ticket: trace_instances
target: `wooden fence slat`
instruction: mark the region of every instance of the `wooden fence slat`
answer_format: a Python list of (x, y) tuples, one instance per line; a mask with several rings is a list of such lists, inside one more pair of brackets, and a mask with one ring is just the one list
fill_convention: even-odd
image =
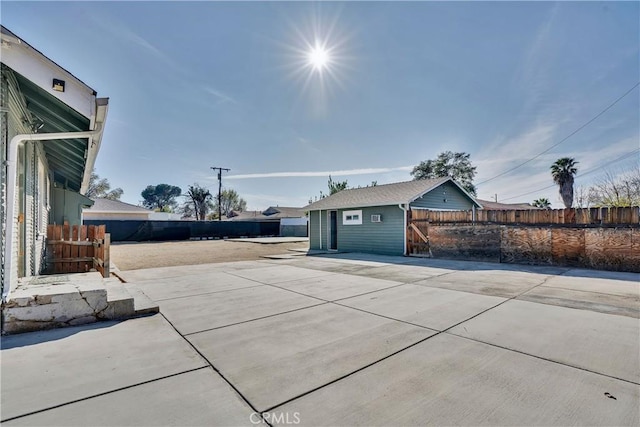
[(70, 225), (66, 223), (62, 225), (47, 225), (47, 248), (46, 252), (47, 268), (48, 273), (64, 273), (85, 272), (94, 268), (100, 272), (104, 277), (108, 277), (110, 270), (110, 259), (109, 255), (110, 243), (110, 235), (106, 233), (106, 226), (86, 226)]
[(636, 225), (640, 223), (640, 207), (617, 207), (607, 208), (587, 208), (512, 210), (497, 210), (483, 209), (475, 212), (475, 221), (473, 212), (469, 210), (463, 211), (444, 211), (412, 210), (410, 220), (418, 222), (423, 221), (434, 223), (485, 223), (508, 224), (536, 224), (540, 225), (559, 224), (571, 225), (575, 224), (588, 225)]

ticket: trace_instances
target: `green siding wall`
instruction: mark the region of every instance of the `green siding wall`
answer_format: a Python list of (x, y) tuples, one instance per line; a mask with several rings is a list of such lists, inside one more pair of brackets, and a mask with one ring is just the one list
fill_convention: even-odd
[[(397, 206), (383, 206), (381, 207), (370, 207), (358, 209), (342, 209), (338, 211), (337, 247), (339, 251), (352, 252), (359, 252), (394, 255), (404, 255), (404, 212)], [(310, 249), (320, 249), (319, 240), (318, 211), (310, 212)], [(362, 210), (362, 225), (342, 225), (343, 214), (344, 210)], [(328, 211), (322, 211), (322, 248), (327, 250), (327, 236), (329, 231), (327, 225)], [(371, 223), (371, 217), (374, 213), (382, 215), (382, 223)]]
[[(436, 210), (468, 210), (472, 209), (473, 204), (465, 194), (459, 190), (457, 186), (449, 182), (446, 182), (413, 202), (409, 205), (412, 207), (426, 208)], [(444, 200), (446, 197), (446, 203)]]
[(316, 250), (320, 249), (319, 238), (319, 226), (318, 221), (319, 215), (319, 211), (310, 211), (309, 214), (309, 235), (310, 249), (314, 249)]
[[(320, 249), (327, 250), (327, 211), (323, 210), (324, 211), (311, 211), (309, 214), (309, 227), (310, 249), (318, 250)], [(322, 225), (320, 230), (319, 220), (320, 216), (322, 220)]]
[[(338, 210), (338, 233), (337, 242), (338, 250), (350, 252), (361, 252), (394, 255), (403, 255), (404, 251), (404, 212), (397, 206), (385, 206), (381, 207), (372, 207), (362, 208), (362, 214), (363, 220), (361, 225), (342, 225), (343, 210)], [(371, 223), (371, 217), (374, 213), (382, 215), (382, 222), (378, 223)]]

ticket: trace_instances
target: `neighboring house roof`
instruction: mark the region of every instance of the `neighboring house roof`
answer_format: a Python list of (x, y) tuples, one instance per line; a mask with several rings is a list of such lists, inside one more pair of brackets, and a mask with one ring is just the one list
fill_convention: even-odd
[(263, 211), (232, 211), (227, 219), (229, 221), (273, 221), (285, 218), (302, 218), (306, 217), (304, 208), (292, 207), (273, 207), (273, 206)]
[(418, 180), (373, 186), (361, 188), (343, 190), (309, 205), (304, 208), (305, 211), (309, 211), (331, 209), (341, 209), (374, 206), (382, 206), (402, 204), (408, 204), (441, 185), (449, 181), (455, 185), (478, 206), (481, 206), (472, 196), (450, 177), (432, 179)]
[(527, 203), (502, 203), (478, 199), (478, 202), (482, 205), (484, 210), (521, 210), (540, 209)]
[(262, 211), (246, 211), (240, 212), (236, 211), (232, 211), (230, 216), (226, 219), (229, 221), (265, 221), (269, 220), (274, 221), (280, 219), (273, 216), (269, 216), (263, 215)]
[(272, 206), (261, 213), (270, 218), (301, 218), (306, 216), (304, 208), (298, 207), (280, 207), (278, 206), (274, 207)]
[(154, 212), (142, 207), (119, 201), (102, 198), (93, 199), (95, 203), (92, 207), (83, 209), (85, 212), (98, 213), (144, 213), (149, 214)]

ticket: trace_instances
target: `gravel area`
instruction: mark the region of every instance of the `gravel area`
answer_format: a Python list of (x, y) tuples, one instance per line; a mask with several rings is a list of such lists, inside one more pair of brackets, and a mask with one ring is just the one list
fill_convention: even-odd
[(170, 266), (202, 264), (260, 259), (266, 255), (274, 255), (290, 253), (294, 250), (308, 249), (309, 243), (305, 242), (266, 244), (220, 240), (203, 240), (199, 241), (153, 242), (129, 243), (111, 243), (111, 260), (121, 270), (130, 270)]

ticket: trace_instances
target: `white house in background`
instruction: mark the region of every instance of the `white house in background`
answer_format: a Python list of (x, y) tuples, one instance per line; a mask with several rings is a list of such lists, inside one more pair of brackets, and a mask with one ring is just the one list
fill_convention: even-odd
[(103, 198), (95, 198), (93, 206), (87, 207), (83, 209), (83, 220), (99, 221), (116, 220), (168, 221), (181, 220), (181, 214), (162, 212), (156, 212), (145, 208), (116, 200), (111, 200)]
[(236, 212), (232, 211), (227, 221), (278, 221), (280, 224), (280, 235), (290, 237), (308, 237), (308, 218), (303, 208), (295, 207), (286, 207), (272, 206), (263, 211)]
[(89, 207), (83, 209), (83, 221), (88, 220), (149, 220), (151, 216), (154, 212), (145, 208), (116, 200), (112, 200), (103, 198), (95, 198), (93, 206)]
[(44, 255), (47, 225), (57, 223), (81, 224), (81, 207), (93, 204), (91, 200), (83, 196), (88, 187), (90, 177), (101, 143), (108, 107), (108, 98), (99, 98), (94, 90), (1, 25), (0, 135), (1, 141), (0, 158), (1, 170), (0, 227), (2, 234), (0, 239), (2, 295), (4, 301), (19, 277), (39, 274), (44, 266)]

